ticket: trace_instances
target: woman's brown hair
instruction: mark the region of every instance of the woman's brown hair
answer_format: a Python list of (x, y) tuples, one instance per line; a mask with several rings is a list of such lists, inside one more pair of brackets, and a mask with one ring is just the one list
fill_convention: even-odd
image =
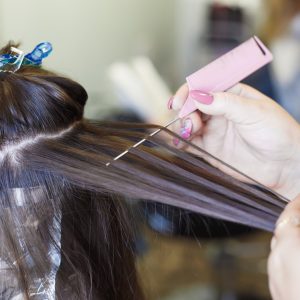
[[(106, 163), (144, 135), (139, 129), (158, 129), (155, 125), (91, 121), (83, 118), (84, 107), (87, 99), (87, 93), (78, 83), (39, 68), (23, 67), (16, 73), (0, 73), (0, 136), (1, 142), (0, 157), (1, 161), (0, 234), (2, 243), (0, 257), (1, 300), (20, 295), (26, 299), (119, 299), (143, 299), (134, 264), (134, 244), (131, 217), (125, 203), (125, 198), (144, 199), (180, 207), (206, 215), (271, 231), (285, 203), (283, 199), (245, 176), (245, 182), (239, 181), (215, 168), (207, 162), (217, 159), (188, 142), (183, 141), (196, 149), (201, 157), (176, 149), (159, 137), (151, 137), (147, 144), (131, 150), (128, 155), (106, 167)], [(166, 136), (178, 136), (165, 129)], [(231, 172), (238, 172), (223, 164)]]

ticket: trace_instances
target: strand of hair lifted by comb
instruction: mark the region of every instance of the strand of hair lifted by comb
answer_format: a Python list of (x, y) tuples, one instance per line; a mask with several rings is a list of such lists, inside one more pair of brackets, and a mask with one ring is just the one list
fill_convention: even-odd
[(176, 118), (168, 123), (164, 126), (158, 129), (152, 133), (148, 135), (144, 136), (146, 137), (142, 139), (132, 146), (128, 148), (123, 152), (121, 153), (117, 156), (113, 158), (111, 162), (107, 162), (106, 165), (107, 167), (110, 166), (113, 161), (117, 161), (118, 160), (127, 154), (128, 154), (131, 149), (136, 148), (145, 142), (151, 137), (155, 136), (156, 135), (162, 131), (166, 129), (173, 124), (179, 120), (181, 118)]
[[(257, 186), (265, 190), (266, 190), (282, 199), (288, 204), (289, 200), (275, 191), (262, 184), (253, 178), (244, 173), (232, 166), (213, 155), (203, 149), (192, 142), (184, 139), (167, 128), (176, 122), (181, 118), (176, 118), (164, 126), (147, 135), (142, 139), (133, 145), (129, 147), (124, 151), (120, 154), (114, 157), (111, 161), (106, 163), (106, 167), (110, 166), (112, 163), (117, 161), (122, 158), (126, 155), (130, 153), (133, 149), (137, 148), (141, 145), (147, 141), (151, 141), (154, 136), (163, 131), (167, 132), (180, 140), (184, 143), (188, 145), (206, 156), (216, 161), (217, 161), (225, 167), (231, 170), (242, 177), (248, 180)], [(166, 146), (164, 143), (164, 147)]]

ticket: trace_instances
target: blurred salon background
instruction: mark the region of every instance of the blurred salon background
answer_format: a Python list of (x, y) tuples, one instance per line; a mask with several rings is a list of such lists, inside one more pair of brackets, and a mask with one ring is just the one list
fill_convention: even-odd
[[(253, 75), (245, 81), (276, 100), (296, 118), (300, 121), (300, 0), (151, 0), (53, 0), (49, 1), (31, 0), (0, 0), (0, 41), (3, 46), (9, 39), (21, 43), (21, 48), (28, 52), (40, 41), (50, 41), (54, 47), (54, 53), (45, 63), (47, 67), (81, 82), (89, 94), (89, 101), (85, 113), (87, 117), (94, 118), (149, 122), (164, 124), (172, 117), (166, 106), (167, 100), (185, 80), (185, 77), (219, 56), (256, 34), (269, 46), (275, 57), (274, 62)], [(169, 207), (151, 203), (139, 202), (130, 205), (136, 210), (138, 234), (137, 241), (137, 262), (141, 280), (149, 300), (172, 300), (187, 299), (218, 300), (259, 300), (270, 299), (267, 286), (266, 261), (269, 250), (270, 235), (253, 229), (219, 221)]]

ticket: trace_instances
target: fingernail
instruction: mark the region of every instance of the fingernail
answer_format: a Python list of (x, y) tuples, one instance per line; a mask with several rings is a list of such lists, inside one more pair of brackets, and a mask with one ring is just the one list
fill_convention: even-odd
[(192, 123), (191, 118), (190, 120), (189, 118), (185, 120), (181, 128), (180, 132), (180, 136), (184, 139), (189, 139), (191, 135), (192, 131), (193, 124)]
[(170, 111), (172, 109), (173, 99), (174, 101), (174, 96), (172, 96), (168, 101), (168, 102), (167, 106)]
[(173, 144), (176, 146), (178, 146), (179, 142), (179, 139), (178, 138), (174, 138), (173, 140)]
[(212, 95), (195, 90), (194, 90), (189, 93), (189, 96), (198, 102), (204, 104), (208, 105), (212, 103), (214, 99)]

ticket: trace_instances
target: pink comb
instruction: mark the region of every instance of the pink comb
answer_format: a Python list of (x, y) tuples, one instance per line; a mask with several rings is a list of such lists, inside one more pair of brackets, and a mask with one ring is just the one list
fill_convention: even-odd
[[(221, 92), (226, 90), (233, 86), (260, 68), (272, 61), (273, 57), (271, 53), (263, 43), (255, 36), (245, 42), (193, 74), (187, 77), (186, 79), (190, 92), (194, 90), (200, 91), (204, 93)], [(183, 118), (196, 110), (193, 99), (189, 96), (179, 114), (179, 118)]]
[[(196, 90), (208, 94), (214, 92), (220, 92), (228, 89), (254, 72), (268, 63), (272, 61), (273, 57), (271, 53), (261, 41), (255, 36), (226, 54), (206, 66), (193, 74), (186, 78), (190, 92)], [(181, 118), (183, 118), (197, 109), (192, 98), (188, 97), (184, 105), (179, 114), (179, 117), (171, 121), (166, 125), (150, 134), (111, 160), (116, 161), (128, 153), (132, 148), (136, 148), (147, 140), (147, 138), (151, 137), (159, 133), (163, 128), (167, 128)], [(112, 162), (108, 162), (105, 166), (109, 166)]]

